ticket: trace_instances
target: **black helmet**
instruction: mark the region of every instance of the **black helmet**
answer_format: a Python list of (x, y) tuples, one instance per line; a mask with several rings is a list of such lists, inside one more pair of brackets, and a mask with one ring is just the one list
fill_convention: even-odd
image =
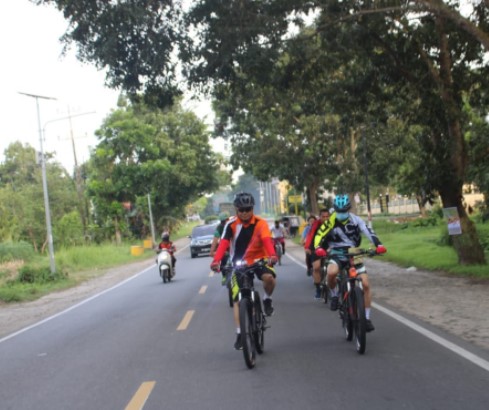
[(334, 210), (341, 213), (346, 212), (351, 208), (351, 203), (348, 195), (344, 194), (340, 194), (335, 197), (334, 202)]
[(237, 194), (236, 193), (233, 203), (236, 208), (250, 207), (254, 207), (255, 203), (253, 196), (248, 193), (242, 192)]
[(162, 241), (169, 241), (170, 237), (168, 233), (164, 232), (166, 233), (163, 233), (161, 237)]

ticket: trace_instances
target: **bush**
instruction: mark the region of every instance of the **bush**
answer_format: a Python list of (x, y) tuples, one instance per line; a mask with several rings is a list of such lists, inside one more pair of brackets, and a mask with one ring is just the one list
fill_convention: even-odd
[(26, 242), (21, 241), (21, 242), (14, 243), (12, 242), (0, 243), (0, 263), (16, 260), (22, 260), (27, 261), (32, 259), (35, 255), (34, 250), (32, 245)]
[(61, 271), (59, 271), (52, 273), (49, 267), (39, 266), (25, 265), (19, 269), (19, 272), (17, 277), (17, 281), (21, 283), (37, 283), (41, 284), (49, 282), (55, 282), (65, 280), (67, 277), (67, 275)]

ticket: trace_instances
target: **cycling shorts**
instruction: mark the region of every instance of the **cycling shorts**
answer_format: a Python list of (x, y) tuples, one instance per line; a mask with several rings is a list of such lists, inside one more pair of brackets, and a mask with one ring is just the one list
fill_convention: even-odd
[[(238, 279), (234, 272), (231, 280), (232, 292), (233, 300), (236, 302), (238, 298), (239, 290), (242, 284), (243, 283), (239, 280)], [(271, 267), (267, 265), (268, 266), (262, 266), (256, 269), (255, 271), (255, 275), (259, 280), (263, 280), (262, 279), (263, 274), (270, 274), (275, 278), (276, 278), (276, 274), (274, 269)]]
[[(349, 267), (349, 256), (342, 250), (338, 250), (332, 249), (328, 255), (328, 260), (329, 258), (328, 264), (335, 264), (339, 267), (340, 271), (344, 269)], [(366, 274), (366, 266), (362, 263), (356, 263), (355, 266), (358, 274)]]

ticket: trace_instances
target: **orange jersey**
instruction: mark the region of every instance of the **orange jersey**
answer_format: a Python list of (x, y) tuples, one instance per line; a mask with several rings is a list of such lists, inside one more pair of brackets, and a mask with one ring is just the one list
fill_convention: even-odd
[(251, 264), (260, 259), (266, 258), (275, 254), (271, 233), (267, 222), (261, 218), (253, 215), (249, 222), (245, 224), (238, 218), (231, 218), (226, 224), (223, 231), (220, 244), (215, 256), (215, 260), (221, 260), (222, 256), (229, 245), (231, 248), (231, 257), (234, 262), (240, 260), (245, 260), (247, 264)]

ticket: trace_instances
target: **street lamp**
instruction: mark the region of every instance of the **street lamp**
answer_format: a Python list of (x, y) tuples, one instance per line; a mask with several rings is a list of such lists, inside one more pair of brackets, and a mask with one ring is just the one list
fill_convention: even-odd
[(18, 93), (32, 98), (35, 98), (36, 102), (39, 136), (40, 141), (41, 159), (42, 178), (44, 199), (45, 213), (47, 234), (49, 254), (50, 258), (50, 269), (52, 274), (56, 272), (54, 256), (53, 238), (52, 233), (51, 224), (51, 220), (49, 202), (47, 182), (45, 160), (44, 156), (43, 141), (43, 133), (41, 127), (40, 113), (39, 104), (39, 99), (56, 100), (56, 98), (42, 96), (38, 95), (20, 92)]

